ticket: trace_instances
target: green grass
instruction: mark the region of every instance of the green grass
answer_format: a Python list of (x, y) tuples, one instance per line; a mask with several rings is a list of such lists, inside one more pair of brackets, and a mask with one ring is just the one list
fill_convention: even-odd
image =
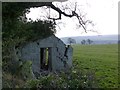
[(81, 70), (86, 72), (91, 71), (95, 73), (95, 77), (98, 83), (98, 85), (101, 89), (101, 87), (106, 88), (117, 88), (118, 86), (118, 45), (116, 44), (112, 44), (108, 45), (73, 45), (73, 51), (74, 49), (73, 58), (74, 59), (73, 62), (77, 62), (80, 69)]

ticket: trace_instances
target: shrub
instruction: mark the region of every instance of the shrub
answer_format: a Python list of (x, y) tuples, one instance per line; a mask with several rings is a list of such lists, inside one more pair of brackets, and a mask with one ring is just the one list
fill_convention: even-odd
[(51, 73), (46, 76), (40, 76), (38, 79), (32, 80), (27, 81), (26, 86), (26, 87), (33, 88), (92, 88), (97, 87), (96, 84), (95, 78), (93, 73), (85, 73), (83, 74), (77, 67), (73, 67), (72, 69), (67, 72)]

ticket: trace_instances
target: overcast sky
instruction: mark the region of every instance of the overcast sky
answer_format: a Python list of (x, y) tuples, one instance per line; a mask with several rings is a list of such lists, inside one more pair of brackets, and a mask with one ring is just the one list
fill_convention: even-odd
[[(59, 37), (77, 36), (96, 35), (105, 35), (114, 34), (118, 34), (118, 1), (120, 0), (68, 0), (73, 3), (74, 2), (78, 2), (77, 4), (82, 13), (82, 14), (86, 14), (86, 19), (92, 20), (95, 25), (94, 27), (89, 27), (88, 30), (92, 30), (90, 29), (97, 31), (98, 33), (88, 31), (86, 34), (82, 28), (77, 28), (75, 24), (79, 22), (75, 19), (77, 18), (67, 18), (63, 16), (62, 15), (62, 20), (57, 22), (58, 23), (63, 22), (60, 24), (58, 24), (57, 29), (56, 27), (57, 31), (56, 36)], [(34, 21), (37, 17), (38, 18), (42, 16), (49, 15), (47, 14), (51, 13), (50, 17), (55, 16), (57, 16), (58, 15), (54, 13), (51, 9), (49, 13), (49, 9), (42, 9), (38, 8), (40, 9), (31, 9), (31, 13), (27, 15), (28, 18), (32, 18)], [(59, 3), (53, 3), (56, 5), (57, 4), (59, 7)], [(65, 3), (67, 3), (66, 1)], [(64, 4), (63, 2), (62, 4)]]

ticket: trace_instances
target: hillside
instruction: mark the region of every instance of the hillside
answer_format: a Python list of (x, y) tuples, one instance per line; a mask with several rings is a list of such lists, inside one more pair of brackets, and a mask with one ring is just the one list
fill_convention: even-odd
[(83, 36), (69, 37), (64, 37), (60, 39), (66, 44), (68, 44), (67, 40), (69, 39), (67, 38), (71, 38), (75, 39), (77, 44), (81, 44), (82, 39), (83, 40), (85, 40), (89, 39), (93, 41), (93, 44), (116, 44), (118, 41), (118, 35), (102, 35), (98, 36)]

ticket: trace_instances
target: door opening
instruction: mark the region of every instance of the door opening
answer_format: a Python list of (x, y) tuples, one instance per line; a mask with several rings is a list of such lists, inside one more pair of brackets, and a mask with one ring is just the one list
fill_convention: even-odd
[(40, 55), (40, 62), (41, 66), (40, 64), (41, 67), (40, 68), (44, 70), (48, 70), (49, 69), (50, 71), (51, 67), (50, 69), (51, 65), (51, 48), (40, 48), (40, 52), (41, 50)]

